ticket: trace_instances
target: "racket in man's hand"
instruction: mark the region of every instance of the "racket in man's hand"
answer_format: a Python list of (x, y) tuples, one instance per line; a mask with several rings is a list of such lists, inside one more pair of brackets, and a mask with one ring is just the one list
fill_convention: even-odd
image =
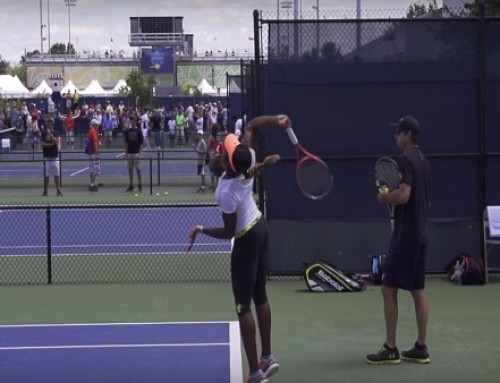
[(292, 128), (290, 126), (286, 131), (292, 143), (295, 147), (297, 156), (296, 179), (299, 188), (303, 195), (312, 200), (320, 200), (329, 194), (333, 186), (333, 178), (329, 171), (327, 164), (322, 159), (306, 150), (299, 142)]
[[(383, 156), (376, 161), (374, 174), (375, 178), (375, 182), (378, 189), (380, 193), (388, 193), (398, 188), (402, 178), (401, 171), (397, 162), (393, 159), (389, 157)], [(391, 222), (391, 228), (394, 229), (394, 205), (386, 205), (388, 206)]]

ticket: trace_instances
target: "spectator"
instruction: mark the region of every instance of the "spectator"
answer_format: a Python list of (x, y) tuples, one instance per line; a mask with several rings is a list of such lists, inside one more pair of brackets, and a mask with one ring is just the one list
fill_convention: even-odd
[(102, 125), (104, 132), (105, 140), (105, 144), (107, 149), (111, 148), (112, 138), (113, 140), (112, 133), (112, 127), (113, 129), (111, 117), (108, 112), (105, 112), (105, 114), (102, 120)]
[(154, 144), (157, 149), (160, 150), (162, 146), (162, 125), (161, 127), (162, 119), (160, 113), (158, 110), (153, 110), (152, 115), (150, 121), (152, 134), (154, 139)]
[(70, 112), (64, 120), (64, 125), (66, 133), (66, 140), (67, 148), (70, 149), (74, 149), (74, 119)]
[(215, 174), (215, 156), (219, 147), (220, 142), (218, 138), (219, 128), (219, 124), (213, 124), (211, 130), (208, 140), (208, 151), (210, 159), (209, 164), (210, 175), (211, 179), (211, 183), (210, 190), (215, 191), (218, 182), (218, 178)]
[(126, 191), (130, 192), (134, 190), (134, 167), (137, 174), (138, 191), (142, 192), (141, 158), (144, 142), (144, 138), (141, 129), (138, 128), (135, 119), (132, 115), (129, 119), (130, 127), (124, 133), (125, 149), (129, 179), (129, 185)]
[(193, 144), (194, 149), (198, 156), (197, 169), (197, 173), (201, 179), (201, 184), (200, 188), (195, 192), (200, 193), (205, 193), (205, 161), (207, 149), (207, 146), (203, 138), (203, 131), (198, 129), (197, 134), (197, 143)]
[(176, 131), (178, 140), (178, 144), (179, 144), (182, 149), (184, 145), (185, 135), (185, 131), (186, 119), (182, 110), (183, 109), (179, 109), (176, 118)]
[(98, 130), (100, 125), (98, 120), (92, 119), (88, 136), (88, 138), (90, 145), (90, 151), (89, 155), (90, 163), (90, 182), (89, 191), (98, 191), (99, 185), (97, 181), (99, 175), (101, 171), (99, 153), (100, 153), (99, 138), (99, 134)]
[(170, 143), (170, 147), (173, 148), (175, 147), (176, 127), (176, 119), (174, 115), (172, 115), (169, 120), (168, 123), (169, 135)]
[(57, 196), (62, 196), (60, 189), (60, 175), (59, 152), (58, 148), (59, 146), (59, 139), (57, 135), (53, 130), (53, 119), (47, 119), (45, 129), (41, 135), (41, 142), (43, 154), (44, 168), (44, 190), (42, 196), (47, 196), (48, 191), (49, 179), (52, 175), (54, 179), (57, 192)]

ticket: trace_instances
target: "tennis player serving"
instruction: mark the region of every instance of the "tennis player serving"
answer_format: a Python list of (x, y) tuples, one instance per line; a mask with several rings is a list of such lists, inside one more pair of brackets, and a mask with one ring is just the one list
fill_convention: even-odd
[[(222, 159), (225, 171), (219, 181), (215, 194), (216, 201), (221, 210), (224, 227), (204, 227), (198, 224), (190, 231), (188, 252), (192, 247), (197, 235), (201, 233), (218, 239), (235, 239), (231, 254), (231, 273), (232, 287), (241, 334), (250, 372), (247, 383), (267, 383), (268, 377), (278, 372), (280, 366), (271, 351), (271, 310), (266, 291), (266, 277), (269, 260), (269, 236), (267, 223), (255, 203), (252, 192), (254, 177), (270, 165), (274, 164), (281, 158), (277, 155), (267, 156), (261, 164), (255, 162), (254, 140), (257, 132), (266, 126), (277, 126), (286, 129), (292, 125), (288, 116), (281, 114), (273, 116), (261, 116), (251, 120), (246, 126), (242, 143), (234, 134), (230, 134), (225, 138)], [(256, 328), (251, 306), (252, 301), (254, 302), (262, 347), (260, 360), (258, 357), (256, 339)], [(284, 133), (283, 138), (288, 139)]]

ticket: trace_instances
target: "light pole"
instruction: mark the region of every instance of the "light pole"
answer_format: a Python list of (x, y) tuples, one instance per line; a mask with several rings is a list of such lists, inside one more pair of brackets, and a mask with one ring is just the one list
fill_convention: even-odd
[(50, 31), (50, 0), (47, 0), (47, 19), (48, 37), (48, 54), (52, 53), (51, 52), (51, 41), (50, 36), (51, 32)]
[[(293, 4), (291, 0), (286, 0), (288, 1), (282, 1), (281, 5), (281, 9), (282, 8), (287, 10), (287, 21), (290, 17), (290, 9), (292, 8), (292, 4)], [(287, 49), (286, 56), (289, 57), (290, 53), (290, 23), (287, 23)]]
[(316, 0), (316, 5), (312, 7), (315, 11), (316, 9), (316, 21), (317, 19), (316, 26), (316, 46), (318, 54), (318, 58), (320, 49), (319, 44), (319, 0)]
[(65, 3), (68, 9), (68, 42), (67, 51), (68, 55), (70, 53), (71, 41), (71, 14), (70, 9), (72, 6), (76, 6), (77, 0), (64, 0)]
[(39, 5), (40, 3), (40, 51), (42, 58), (43, 56), (43, 19), (42, 0), (40, 0)]

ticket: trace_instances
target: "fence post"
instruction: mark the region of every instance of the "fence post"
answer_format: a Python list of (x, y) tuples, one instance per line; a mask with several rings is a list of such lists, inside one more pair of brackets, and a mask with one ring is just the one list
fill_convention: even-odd
[(59, 151), (58, 153), (59, 159), (58, 157), (59, 165), (59, 187), (61, 187), (63, 186), (62, 177), (62, 168), (63, 164), (62, 157), (62, 151)]
[(157, 185), (160, 186), (161, 171), (160, 166), (161, 165), (160, 158), (160, 153), (157, 153)]
[(152, 172), (153, 174), (153, 167), (152, 162), (153, 164), (153, 160), (151, 157), (149, 160), (149, 166), (150, 170), (149, 172), (150, 178), (149, 182), (150, 188), (150, 193), (152, 196), (153, 192), (152, 182), (153, 177)]
[(50, 206), (47, 206), (46, 213), (46, 221), (47, 243), (47, 278), (48, 284), (52, 284), (52, 254), (51, 233), (51, 213)]

